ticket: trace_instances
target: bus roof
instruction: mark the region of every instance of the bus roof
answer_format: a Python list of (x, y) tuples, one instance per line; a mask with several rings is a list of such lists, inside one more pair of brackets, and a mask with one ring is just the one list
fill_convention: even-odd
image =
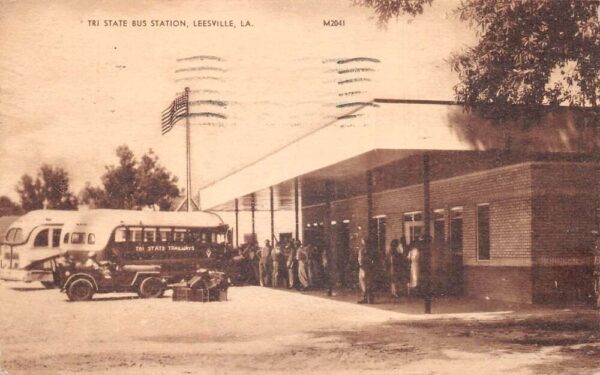
[(79, 215), (75, 215), (66, 222), (63, 228), (63, 233), (80, 232), (89, 233), (93, 233), (96, 239), (94, 244), (76, 244), (64, 243), (64, 234), (61, 240), (61, 249), (66, 251), (72, 249), (84, 249), (92, 251), (102, 250), (106, 245), (114, 229), (120, 226), (145, 226), (168, 227), (185, 227), (214, 228), (226, 225), (223, 221), (217, 214), (206, 212), (184, 212), (162, 211), (143, 211), (108, 209), (93, 209), (85, 211), (79, 211)]
[[(15, 228), (21, 228), (23, 235), (23, 240), (26, 241), (29, 235), (34, 228), (43, 225), (63, 225), (67, 219), (76, 215), (78, 211), (68, 210), (33, 210), (19, 217), (11, 223), (8, 229)], [(1, 241), (5, 240), (4, 233), (2, 233)]]

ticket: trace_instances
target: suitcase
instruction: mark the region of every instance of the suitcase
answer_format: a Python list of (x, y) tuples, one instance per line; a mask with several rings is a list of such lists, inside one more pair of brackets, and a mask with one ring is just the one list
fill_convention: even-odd
[(208, 293), (203, 289), (195, 289), (185, 286), (174, 286), (173, 289), (172, 301), (191, 301), (204, 302), (208, 302)]

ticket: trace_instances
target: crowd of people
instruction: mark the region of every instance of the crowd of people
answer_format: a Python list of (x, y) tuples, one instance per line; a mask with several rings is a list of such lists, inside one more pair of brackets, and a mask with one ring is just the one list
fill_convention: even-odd
[(255, 241), (241, 245), (235, 258), (240, 267), (242, 281), (248, 284), (259, 285), (265, 287), (286, 287), (292, 289), (304, 290), (324, 288), (331, 294), (331, 287), (329, 283), (329, 263), (327, 253), (320, 248), (312, 245), (304, 245), (298, 240), (291, 240), (286, 243), (278, 243), (273, 246), (269, 240), (265, 240), (263, 246), (259, 247)]
[[(269, 240), (265, 240), (263, 246), (259, 247), (256, 241), (243, 244), (238, 250), (234, 258), (240, 272), (240, 279), (242, 283), (276, 288), (285, 287), (290, 289), (307, 290), (324, 289), (327, 295), (332, 295), (332, 283), (331, 266), (328, 252), (321, 247), (310, 244), (303, 244), (297, 239), (284, 243), (277, 243), (273, 245)], [(424, 237), (414, 240), (408, 245), (405, 237), (392, 240), (387, 248), (383, 265), (378, 265), (374, 254), (368, 251), (365, 240), (361, 239), (356, 253), (358, 266), (358, 284), (361, 290), (361, 298), (357, 303), (374, 303), (374, 296), (375, 282), (383, 268), (385, 271), (386, 285), (389, 285), (391, 296), (395, 297), (408, 296), (419, 292), (421, 287), (422, 257), (422, 248), (426, 241)]]

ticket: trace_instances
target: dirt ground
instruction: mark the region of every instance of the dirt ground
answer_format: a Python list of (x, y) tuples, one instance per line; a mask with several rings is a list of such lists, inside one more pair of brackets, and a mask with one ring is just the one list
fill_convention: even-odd
[(8, 374), (186, 374), (272, 373), (449, 374), (600, 374), (600, 314), (590, 309), (531, 309), (523, 311), (478, 312), (472, 308), (470, 313), (440, 313), (428, 316), (386, 306), (366, 306), (318, 296), (258, 287), (230, 287), (228, 302), (200, 303), (172, 302), (168, 295), (163, 299), (142, 300), (131, 294), (96, 295), (91, 302), (70, 303), (58, 290), (45, 290), (34, 284), (0, 283), (0, 366)]

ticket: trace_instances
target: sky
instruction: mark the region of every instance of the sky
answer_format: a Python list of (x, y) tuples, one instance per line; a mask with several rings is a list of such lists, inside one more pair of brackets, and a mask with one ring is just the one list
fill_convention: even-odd
[[(77, 194), (87, 182), (98, 186), (106, 165), (116, 164), (115, 148), (126, 143), (138, 157), (151, 149), (158, 155), (161, 164), (178, 176), (180, 187), (185, 188), (185, 133), (183, 120), (165, 135), (161, 135), (160, 114), (187, 85), (192, 91), (190, 101), (219, 100), (224, 106), (191, 105), (192, 113), (218, 113), (225, 118), (197, 117), (191, 118), (192, 156), (192, 186), (194, 191), (340, 115), (341, 93), (359, 91), (351, 100), (363, 101), (379, 98), (423, 99), (453, 99), (452, 86), (458, 82), (447, 61), (451, 53), (474, 43), (476, 35), (452, 14), (456, 1), (436, 0), (420, 17), (393, 19), (385, 29), (379, 26), (372, 10), (354, 6), (351, 0), (317, 1), (132, 1), (125, 4), (118, 1), (57, 1), (49, 3), (3, 0), (0, 4), (0, 194), (16, 199), (15, 185), (24, 172), (34, 176), (42, 162), (67, 169), (71, 180), (71, 190)], [(369, 57), (378, 61), (351, 65), (362, 70), (353, 76), (362, 80), (340, 85), (338, 60), (355, 57)], [(152, 21), (184, 20), (187, 26), (151, 27)], [(232, 22), (236, 27), (198, 27), (194, 24), (210, 21)], [(344, 26), (323, 26), (323, 20), (344, 20)], [(198, 56), (215, 56), (220, 60), (190, 59)], [(113, 26), (122, 20), (127, 22), (127, 26)]]

